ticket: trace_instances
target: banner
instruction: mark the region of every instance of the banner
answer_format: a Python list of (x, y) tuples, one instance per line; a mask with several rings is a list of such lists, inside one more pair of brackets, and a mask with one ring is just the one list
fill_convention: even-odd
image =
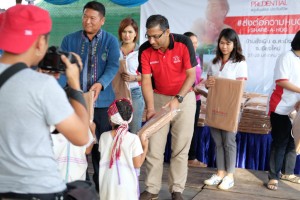
[(145, 26), (147, 18), (153, 14), (163, 14), (169, 21), (170, 31), (174, 33), (178, 33), (182, 34), (187, 31), (191, 31), (198, 35), (199, 47), (197, 51), (202, 59), (202, 64), (204, 72), (202, 76), (206, 77), (206, 70), (214, 56), (218, 36), (221, 30), (225, 28), (233, 28), (239, 35), (239, 36), (248, 67), (248, 79), (246, 83), (246, 91), (267, 94), (270, 92), (273, 81), (273, 73), (277, 57), (284, 52), (291, 49), (291, 42), (295, 34), (300, 28), (300, 0), (201, 0), (195, 0), (191, 1), (181, 0), (150, 0), (141, 6), (140, 31), (140, 43), (146, 41), (145, 36), (146, 30)]

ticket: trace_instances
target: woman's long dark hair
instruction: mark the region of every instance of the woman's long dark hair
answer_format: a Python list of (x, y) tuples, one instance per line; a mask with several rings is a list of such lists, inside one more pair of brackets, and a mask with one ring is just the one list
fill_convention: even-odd
[(300, 30), (299, 30), (294, 37), (291, 43), (291, 46), (294, 51), (299, 51), (300, 49)]
[(242, 50), (239, 38), (237, 34), (234, 30), (230, 28), (227, 28), (222, 30), (219, 36), (216, 51), (216, 55), (212, 62), (214, 64), (223, 59), (223, 54), (219, 47), (219, 44), (222, 37), (224, 37), (225, 40), (230, 41), (234, 43), (234, 46), (229, 59), (230, 59), (234, 62), (240, 62), (245, 60), (245, 56), (242, 54)]

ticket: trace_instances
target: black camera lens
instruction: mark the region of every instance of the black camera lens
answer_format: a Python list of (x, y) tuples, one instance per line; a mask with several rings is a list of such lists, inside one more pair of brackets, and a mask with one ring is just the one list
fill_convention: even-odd
[(64, 52), (60, 50), (59, 49), (59, 48), (55, 46), (50, 46), (52, 47), (49, 47), (44, 57), (38, 65), (38, 67), (44, 70), (52, 71), (55, 72), (64, 73), (66, 69), (66, 67), (64, 63), (61, 59), (61, 55), (63, 55), (63, 54), (69, 59), (71, 63), (77, 63), (77, 61), (76, 57), (72, 54), (68, 52)]

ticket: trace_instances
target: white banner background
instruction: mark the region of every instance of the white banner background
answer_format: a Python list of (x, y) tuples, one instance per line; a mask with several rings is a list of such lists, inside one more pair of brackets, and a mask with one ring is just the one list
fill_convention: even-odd
[[(295, 34), (300, 28), (300, 0), (227, 0), (229, 8), (223, 27), (231, 27), (237, 31), (239, 35), (243, 50), (248, 66), (249, 77), (246, 86), (246, 91), (266, 94), (270, 92), (271, 86), (273, 82), (273, 72), (277, 56), (290, 49), (290, 43)], [(213, 57), (213, 53), (216, 44), (205, 44), (204, 38), (201, 42), (203, 32), (199, 29), (204, 29), (207, 24), (214, 20), (223, 21), (221, 16), (224, 11), (224, 7), (220, 7), (226, 0), (150, 0), (141, 6), (140, 31), (140, 43), (144, 42), (146, 30), (145, 26), (147, 18), (153, 14), (160, 14), (165, 16), (169, 21), (171, 32), (181, 34), (187, 31), (194, 31), (198, 36), (199, 40), (199, 48), (197, 51), (201, 54), (203, 61), (203, 66), (205, 70)], [(213, 37), (213, 33), (207, 35)], [(207, 20), (209, 16), (211, 20)]]

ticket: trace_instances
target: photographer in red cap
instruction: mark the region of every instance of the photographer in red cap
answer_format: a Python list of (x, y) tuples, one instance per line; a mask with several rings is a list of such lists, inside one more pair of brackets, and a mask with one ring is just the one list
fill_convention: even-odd
[[(49, 129), (49, 125), (55, 125), (56, 129), (75, 145), (82, 146), (88, 142), (88, 115), (80, 89), (79, 76), (80, 70), (77, 64), (73, 64), (64, 56), (60, 56), (66, 67), (66, 74), (69, 88), (66, 94), (53, 77), (30, 69), (30, 67), (35, 66), (43, 59), (48, 47), (48, 41), (52, 23), (48, 12), (38, 7), (31, 5), (17, 5), (0, 14), (0, 47), (4, 52), (0, 60), (0, 170), (0, 199), (40, 199), (45, 200), (62, 199), (66, 186), (59, 173), (57, 163), (53, 156), (52, 146)], [(74, 54), (80, 66), (83, 66), (80, 57)]]

